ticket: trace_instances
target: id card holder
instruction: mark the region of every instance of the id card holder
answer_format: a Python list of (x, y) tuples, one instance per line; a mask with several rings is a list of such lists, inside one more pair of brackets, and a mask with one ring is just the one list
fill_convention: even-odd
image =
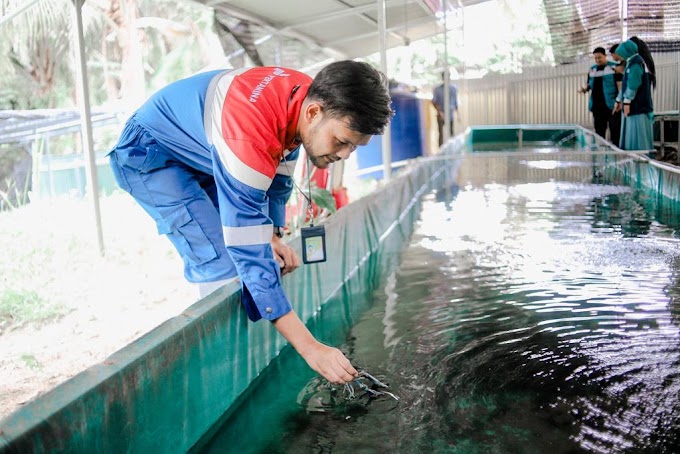
[(305, 227), (301, 229), (302, 257), (304, 264), (318, 263), (326, 261), (325, 227), (322, 225), (320, 226), (315, 226)]

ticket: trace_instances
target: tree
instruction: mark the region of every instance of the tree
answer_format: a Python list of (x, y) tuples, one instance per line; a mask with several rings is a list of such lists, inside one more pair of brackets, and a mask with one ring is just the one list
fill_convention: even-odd
[[(9, 108), (18, 109), (56, 107), (68, 97), (65, 91), (59, 89), (59, 80), (65, 79), (71, 80), (70, 72), (64, 67), (63, 62), (69, 59), (69, 28), (71, 3), (67, 0), (42, 0), (0, 27), (0, 50), (6, 59), (6, 63), (0, 66), (0, 108)], [(10, 0), (1, 0), (4, 11), (11, 11), (19, 6), (17, 2)]]
[(494, 45), (495, 54), (487, 60), (483, 66), (493, 72), (506, 73), (516, 73), (521, 72), (523, 67), (550, 65), (554, 63), (549, 31), (543, 3), (535, 0), (498, 0), (505, 18), (504, 22), (508, 28), (508, 32), (504, 40)]
[[(398, 82), (403, 82), (418, 88), (435, 85), (441, 82), (441, 74), (444, 69), (444, 39), (441, 33), (433, 36), (412, 42), (409, 46), (398, 47), (387, 50), (388, 74), (392, 77), (396, 77)], [(449, 37), (448, 42), (449, 46), (448, 59), (449, 67), (459, 72), (463, 65), (458, 53), (459, 43)], [(375, 53), (364, 58), (376, 68), (380, 68), (380, 53)]]

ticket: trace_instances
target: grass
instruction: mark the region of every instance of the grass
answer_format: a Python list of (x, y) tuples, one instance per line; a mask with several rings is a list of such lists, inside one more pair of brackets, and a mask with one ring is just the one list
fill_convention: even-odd
[(22, 354), (20, 358), (26, 366), (28, 368), (34, 370), (40, 370), (43, 368), (43, 364), (39, 362), (35, 356), (31, 354)]
[(27, 179), (23, 189), (19, 189), (15, 181), (11, 178), (5, 178), (5, 190), (0, 190), (0, 212), (2, 211), (16, 209), (27, 204), (28, 202), (28, 184), (30, 180)]
[(105, 252), (103, 257), (99, 251), (91, 202), (87, 199), (57, 198), (38, 200), (11, 210), (0, 211), (0, 352), (0, 420), (36, 396), (97, 363), (171, 317), (178, 315), (196, 300), (197, 290), (184, 279), (182, 261), (167, 239), (159, 236), (154, 222), (128, 194), (117, 193), (100, 198)]
[(8, 289), (0, 293), (0, 334), (5, 330), (15, 328), (29, 324), (37, 324), (55, 319), (65, 314), (66, 312), (65, 308), (59, 305), (51, 304), (43, 299), (36, 291), (30, 290), (16, 290)]
[[(9, 211), (0, 212), (0, 286), (0, 335), (23, 328), (39, 328), (57, 321), (76, 310), (84, 307), (102, 311), (108, 309), (113, 312), (124, 303), (132, 302), (134, 297), (146, 298), (142, 293), (154, 281), (147, 275), (151, 271), (168, 269), (160, 264), (167, 261), (168, 255), (173, 252), (168, 241), (158, 237), (153, 221), (147, 217), (128, 195), (102, 198), (102, 210), (107, 253), (105, 257), (99, 256), (91, 207), (87, 200), (65, 198), (40, 201)], [(182, 268), (175, 263), (180, 259), (173, 256), (172, 269), (175, 276), (181, 277)], [(170, 294), (172, 290), (166, 289), (163, 296)], [(153, 300), (162, 299), (155, 295)]]

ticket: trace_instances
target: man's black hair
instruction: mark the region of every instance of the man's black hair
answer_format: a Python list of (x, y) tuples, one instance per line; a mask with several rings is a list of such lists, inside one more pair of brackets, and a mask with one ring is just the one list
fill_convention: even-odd
[(602, 47), (598, 47), (594, 49), (593, 54), (599, 53), (603, 55), (606, 55), (606, 52), (604, 48)]
[(393, 115), (386, 76), (367, 63), (347, 60), (329, 64), (318, 73), (311, 84), (306, 99), (319, 101), (328, 117), (338, 119), (347, 118), (349, 122), (349, 128), (360, 133), (370, 135), (377, 135), (382, 134)]
[(619, 44), (615, 44), (611, 46), (609, 50), (609, 53), (612, 54), (616, 53), (616, 51), (618, 47)]

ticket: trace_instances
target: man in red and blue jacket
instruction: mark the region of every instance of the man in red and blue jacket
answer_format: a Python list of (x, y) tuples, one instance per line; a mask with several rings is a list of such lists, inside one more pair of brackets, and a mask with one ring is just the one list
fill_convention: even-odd
[(202, 73), (173, 83), (160, 90), (131, 116), (109, 157), (116, 181), (155, 219), (160, 234), (166, 234), (183, 258), (186, 280), (200, 285), (204, 294), (237, 275), (241, 279), (243, 305), (251, 321), (267, 318), (303, 357), (312, 368), (334, 383), (344, 383), (356, 377), (357, 372), (340, 351), (318, 342), (295, 314), (281, 285), (281, 277), (300, 265), (299, 256), (274, 233), (284, 225), (285, 204), (292, 190), (291, 174), (302, 143), (312, 164), (323, 169), (332, 162), (347, 158), (359, 146), (367, 144), (372, 135), (381, 134), (392, 116), (385, 76), (364, 62), (341, 61), (328, 65), (313, 79), (292, 69), (277, 67), (260, 67)]

